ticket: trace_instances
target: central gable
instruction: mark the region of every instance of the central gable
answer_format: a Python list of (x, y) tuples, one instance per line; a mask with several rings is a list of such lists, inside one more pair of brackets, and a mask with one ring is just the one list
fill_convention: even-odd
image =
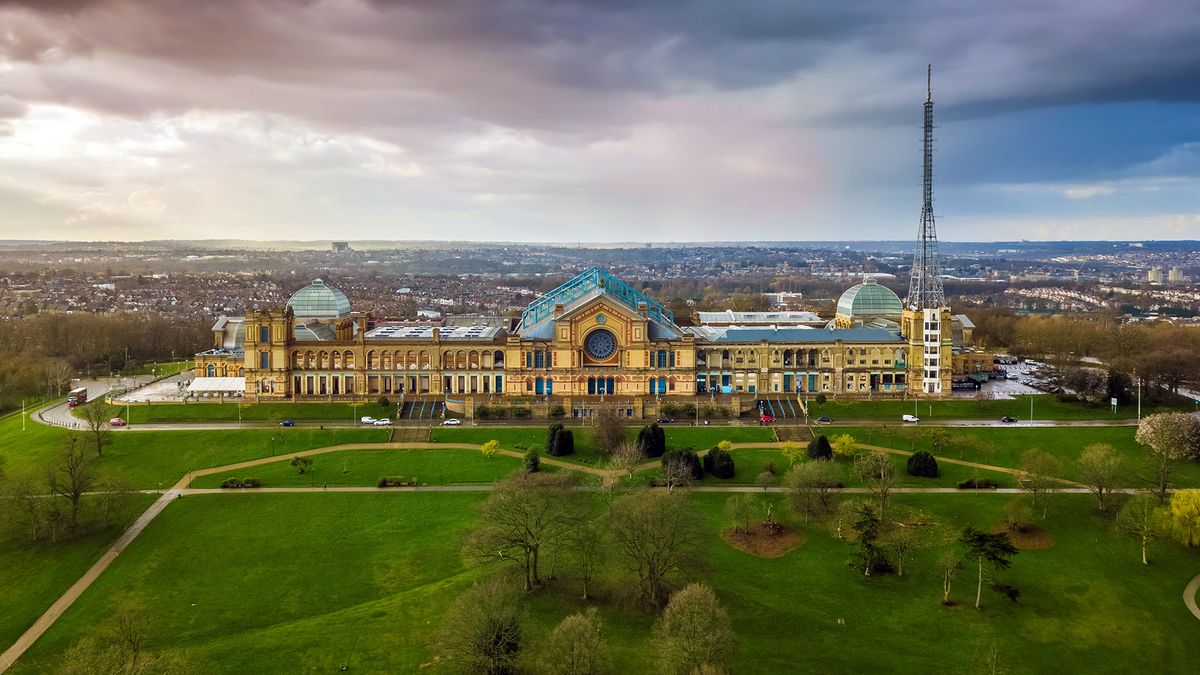
[(642, 346), (647, 340), (647, 319), (601, 293), (596, 297), (555, 318), (555, 342), (563, 347), (582, 348), (584, 341), (591, 332), (602, 329), (612, 333), (616, 339), (619, 348), (628, 348), (635, 345)]

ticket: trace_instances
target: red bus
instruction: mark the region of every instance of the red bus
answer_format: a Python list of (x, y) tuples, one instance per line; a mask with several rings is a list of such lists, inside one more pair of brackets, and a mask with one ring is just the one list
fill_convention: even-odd
[(68, 394), (67, 400), (70, 407), (74, 407), (86, 403), (88, 399), (88, 393), (87, 388), (82, 387), (71, 390)]

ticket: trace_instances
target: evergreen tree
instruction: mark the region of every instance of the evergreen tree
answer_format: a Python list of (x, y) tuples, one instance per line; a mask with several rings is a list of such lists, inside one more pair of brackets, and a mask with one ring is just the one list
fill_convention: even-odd
[(907, 463), (907, 473), (912, 476), (932, 478), (936, 478), (941, 474), (935, 457), (930, 453), (926, 451), (919, 451), (908, 457)]
[(556, 422), (549, 425), (547, 432), (547, 437), (545, 445), (546, 453), (552, 456), (559, 456), (558, 447), (558, 435), (563, 429), (563, 424)]
[(831, 459), (833, 455), (833, 450), (828, 438), (824, 434), (816, 436), (808, 445), (807, 450), (808, 456), (813, 459)]

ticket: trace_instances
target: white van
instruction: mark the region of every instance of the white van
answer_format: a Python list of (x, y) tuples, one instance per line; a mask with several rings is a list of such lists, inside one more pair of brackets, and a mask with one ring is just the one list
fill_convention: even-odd
[(917, 416), (908, 414), (904, 414), (902, 417), (902, 422), (907, 423), (914, 423), (919, 422), (919, 418)]
[(360, 423), (364, 425), (373, 425), (376, 421), (373, 417), (369, 416), (364, 416), (360, 419)]

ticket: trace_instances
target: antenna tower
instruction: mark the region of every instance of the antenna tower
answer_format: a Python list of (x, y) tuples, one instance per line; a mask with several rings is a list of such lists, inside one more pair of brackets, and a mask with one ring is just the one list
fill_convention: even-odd
[(927, 71), (927, 96), (924, 104), (923, 167), (923, 198), (918, 239), (914, 255), (910, 285), (906, 304), (911, 310), (939, 309), (946, 304), (940, 272), (940, 264), (933, 205), (933, 106), (931, 84), (931, 64)]

